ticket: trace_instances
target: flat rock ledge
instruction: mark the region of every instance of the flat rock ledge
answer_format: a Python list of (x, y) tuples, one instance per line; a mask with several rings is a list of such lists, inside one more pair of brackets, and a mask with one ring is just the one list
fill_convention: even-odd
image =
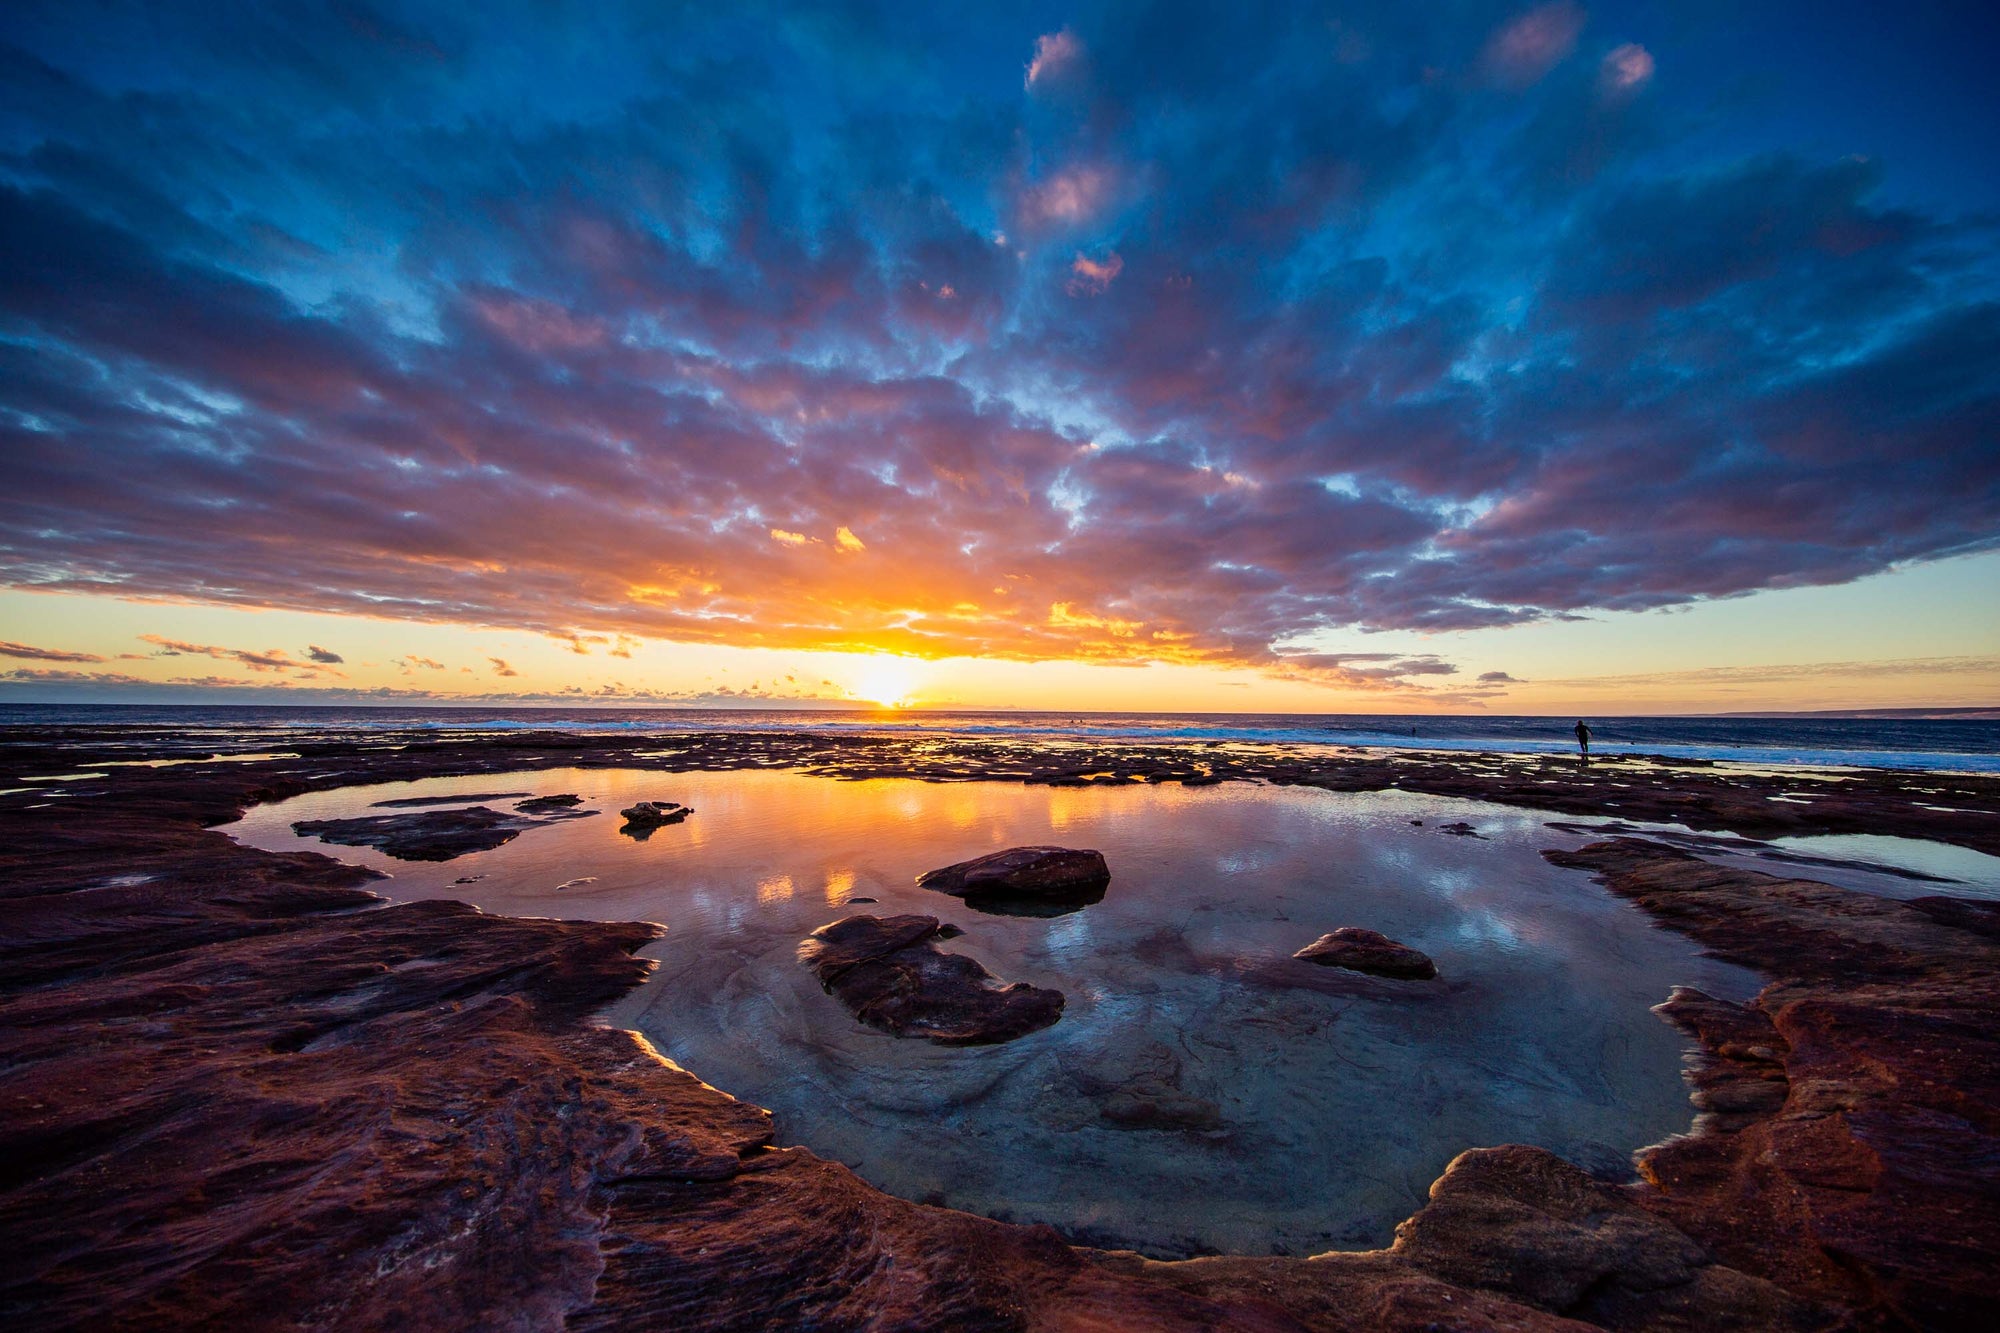
[(482, 805), (463, 809), (423, 810), (410, 813), (293, 822), (293, 832), (336, 845), (374, 848), (395, 859), (436, 863), (504, 845), (537, 821), (504, 813)]
[(1294, 954), (1294, 958), (1326, 966), (1334, 966), (1387, 978), (1411, 980), (1434, 980), (1438, 974), (1434, 961), (1423, 953), (1374, 931), (1357, 927), (1341, 927), (1322, 936), (1312, 944)]
[(103, 760), (204, 756), (213, 742), (162, 730), (0, 727), (0, 1327), (70, 1330), (197, 1327), (686, 1329), (821, 1328), (1312, 1330), (1316, 1333), (1672, 1333), (1733, 1328), (1821, 1333), (1990, 1328), (2000, 1245), (2000, 918), (1970, 898), (1899, 901), (1697, 859), (1673, 847), (1621, 838), (1551, 855), (1719, 956), (1766, 972), (1772, 984), (1740, 1004), (1683, 990), (1660, 1009), (1697, 1039), (1694, 1130), (1639, 1153), (1640, 1183), (1606, 1186), (1532, 1148), (1481, 1149), (1454, 1162), (1392, 1248), (1297, 1258), (1224, 1255), (1169, 1263), (1064, 1244), (1049, 1227), (1012, 1225), (881, 1195), (840, 1164), (773, 1143), (772, 1122), (591, 1017), (642, 980), (655, 927), (499, 917), (441, 901), (385, 907), (365, 888), (378, 874), (313, 852), (270, 853), (236, 844), (216, 829), (253, 804), (352, 784), (443, 777), (500, 781), (527, 769), (639, 767), (663, 773), (789, 767), (850, 779), (890, 776), (1037, 782), (1080, 771), (1137, 784), (1169, 767), (1222, 780), (1464, 796), (1591, 818), (1665, 820), (1742, 835), (1862, 832), (1922, 837), (2000, 853), (2000, 779), (1891, 771), (1761, 775), (1673, 760), (1295, 756), (1260, 747), (1122, 745), (1040, 752), (1018, 742), (733, 733), (636, 740), (529, 732), (441, 740), (425, 732), (301, 738), (296, 759), (121, 768), (66, 785), (70, 800), (4, 794), (23, 775), (89, 770)]
[[(403, 813), (335, 819), (295, 821), (293, 832), (336, 845), (372, 847), (397, 860), (443, 862), (471, 853), (490, 850), (510, 842), (524, 830), (563, 820), (588, 817), (596, 812), (574, 809), (559, 796), (553, 805), (542, 805), (533, 800), (521, 802), (510, 815), (480, 804), (461, 809), (415, 808)], [(433, 801), (433, 797), (377, 802), (374, 807), (422, 807)], [(498, 793), (491, 797), (525, 795), (521, 793)], [(468, 798), (452, 797), (437, 800), (460, 800)]]
[(857, 914), (818, 928), (800, 946), (799, 957), (859, 1021), (899, 1037), (922, 1037), (943, 1045), (978, 1045), (1005, 1042), (1050, 1026), (1060, 1018), (1065, 998), (1061, 992), (1022, 983), (1003, 984), (974, 959), (940, 950), (935, 941), (961, 933), (932, 916), (908, 915), (885, 917)]
[(1096, 850), (1024, 845), (927, 872), (916, 879), (919, 886), (962, 898), (974, 906), (1009, 902), (1056, 905), (1083, 905), (1101, 900), (1111, 878), (1104, 856)]

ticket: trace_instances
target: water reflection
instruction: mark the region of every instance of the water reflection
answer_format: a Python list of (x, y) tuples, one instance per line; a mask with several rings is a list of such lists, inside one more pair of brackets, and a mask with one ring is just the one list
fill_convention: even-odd
[[(591, 809), (615, 811), (640, 799), (679, 800), (698, 812), (641, 844), (617, 836), (615, 820), (585, 819), (528, 830), (507, 846), (440, 865), (394, 862), (373, 851), (301, 843), (289, 822), (357, 813), (372, 800), (478, 790), (490, 777), (343, 789), (257, 809), (231, 832), (261, 847), (313, 848), (390, 871), (393, 897), (461, 897), (493, 912), (665, 922), (657, 974), (611, 1013), (707, 1081), (774, 1110), (781, 1141), (805, 1144), (896, 1193), (999, 1216), (1051, 1222), (1080, 1238), (1172, 1255), (1208, 1250), (1297, 1253), (1383, 1243), (1453, 1154), (1471, 1145), (1536, 1142), (1607, 1173), (1621, 1170), (1631, 1149), (1688, 1126), (1680, 1037), (1648, 1011), (1676, 983), (1746, 997), (1757, 979), (1711, 959), (1537, 852), (1584, 842), (1518, 810), (1397, 793), (1351, 794), (1246, 787), (1085, 789), (822, 779), (779, 772), (668, 775), (573, 769), (506, 779), (539, 792), (578, 791)], [(794, 959), (805, 933), (849, 911), (933, 913), (966, 929), (951, 945), (1004, 978), (1060, 988), (1069, 999), (1061, 1023), (1005, 1046), (964, 1049), (896, 1039), (857, 1024)], [(1057, 917), (990, 916), (913, 884), (916, 874), (1012, 844), (1092, 846), (1106, 853), (1114, 878), (1103, 901)], [(1434, 983), (1391, 982), (1292, 961), (1292, 952), (1339, 925), (1368, 926), (1432, 955), (1442, 974)], [(1442, 835), (1438, 823), (1471, 821), (1482, 839)]]

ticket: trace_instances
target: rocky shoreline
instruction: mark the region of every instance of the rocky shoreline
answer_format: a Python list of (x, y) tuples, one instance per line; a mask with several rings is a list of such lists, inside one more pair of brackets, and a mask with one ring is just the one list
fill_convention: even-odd
[(769, 1327), (1424, 1329), (1986, 1328), (2000, 1252), (2000, 933), (1992, 905), (1938, 894), (1906, 903), (1711, 863), (1661, 841), (1622, 836), (1549, 859), (1584, 873), (1713, 952), (1775, 978), (1745, 1007), (1682, 991), (1661, 1007), (1701, 1043), (1693, 1132), (1644, 1153), (1640, 1184), (1607, 1187), (1540, 1149), (1467, 1145), (1389, 1250), (1301, 1259), (1217, 1258), (1168, 1263), (1070, 1246), (1057, 1234), (893, 1199), (805, 1150), (773, 1148), (769, 1120), (589, 1016), (643, 978), (651, 925), (502, 919), (446, 902), (383, 906), (361, 871), (318, 855), (261, 853), (212, 830), (256, 802), (362, 782), (556, 768), (797, 769), (830, 776), (1093, 785), (1243, 781), (1473, 797), (1566, 815), (1661, 821), (1752, 838), (1823, 832), (1896, 834), (2000, 853), (2000, 781), (1976, 775), (1757, 773), (1698, 763), (1352, 752), (1226, 744), (1034, 744), (928, 737), (724, 733), (649, 737), (363, 733), (285, 736), (283, 757), (234, 760), (183, 734), (126, 729), (16, 727), (0, 731), (0, 1320), (13, 1327)]

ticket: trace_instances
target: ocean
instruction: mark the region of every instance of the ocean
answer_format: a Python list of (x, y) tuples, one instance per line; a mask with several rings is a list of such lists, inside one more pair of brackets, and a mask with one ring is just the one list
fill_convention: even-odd
[[(1152, 713), (994, 711), (612, 708), (272, 706), (0, 704), (0, 725), (171, 727), (193, 736), (212, 735), (219, 747), (279, 746), (287, 733), (424, 730), (442, 733), (551, 729), (586, 732), (781, 731), (1145, 741), (1211, 740), (1407, 750), (1573, 753), (1573, 717), (1482, 715)], [(1848, 766), (2000, 773), (2000, 717), (1836, 717), (1795, 715), (1778, 717), (1589, 717), (1593, 753), (1654, 755), (1759, 765)]]

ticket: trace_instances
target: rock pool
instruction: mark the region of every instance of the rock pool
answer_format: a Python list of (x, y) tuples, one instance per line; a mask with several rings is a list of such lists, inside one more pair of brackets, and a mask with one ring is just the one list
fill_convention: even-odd
[[(228, 832), (260, 848), (318, 851), (390, 873), (378, 889), (396, 899), (450, 897), (510, 915), (661, 921), (669, 934), (645, 951), (659, 970), (608, 1014), (717, 1087), (773, 1110), (779, 1142), (803, 1144), (895, 1194), (1018, 1221), (1052, 1223), (1073, 1239), (1165, 1256), (1207, 1252), (1302, 1254), (1383, 1244), (1454, 1154), (1468, 1147), (1514, 1142), (1542, 1145), (1607, 1176), (1625, 1173), (1630, 1150), (1686, 1128), (1693, 1117), (1679, 1073), (1686, 1040), (1648, 1011), (1678, 983), (1735, 999), (1755, 993), (1756, 975), (1716, 961), (1538, 852), (1590, 840), (1546, 827), (1537, 812), (1446, 798), (1253, 786), (1084, 788), (881, 780), (846, 782), (788, 772), (663, 773), (559, 768), (531, 773), (350, 787), (256, 808)], [(966, 931), (947, 945), (1004, 978), (1064, 992), (1061, 1021), (1001, 1046), (955, 1048), (896, 1038), (856, 1022), (796, 959), (811, 930), (853, 912), (932, 914)], [(505, 845), (430, 864), (297, 836), (293, 821), (377, 816), (376, 803), (505, 790), (581, 794), (588, 816), (529, 827)], [(992, 915), (914, 883), (922, 872), (1020, 843), (1098, 848), (1113, 874), (1102, 901), (1056, 916)], [(1395, 981), (1315, 967), (1290, 955), (1340, 925), (1377, 930), (1434, 958), (1437, 981)], [(642, 800), (683, 802), (696, 813), (641, 840), (622, 834), (619, 811)]]

